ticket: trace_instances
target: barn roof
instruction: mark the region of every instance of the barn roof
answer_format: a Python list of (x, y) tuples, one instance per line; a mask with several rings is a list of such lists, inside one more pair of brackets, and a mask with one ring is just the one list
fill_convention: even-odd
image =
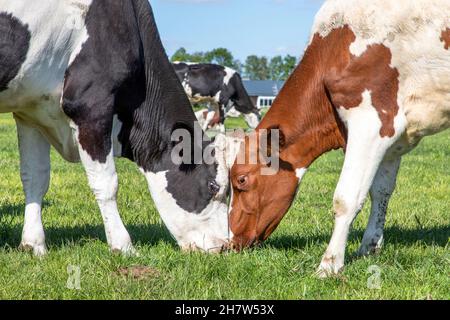
[(284, 81), (261, 80), (255, 81), (257, 80), (244, 80), (243, 83), (245, 88), (250, 96), (277, 96), (284, 84)]

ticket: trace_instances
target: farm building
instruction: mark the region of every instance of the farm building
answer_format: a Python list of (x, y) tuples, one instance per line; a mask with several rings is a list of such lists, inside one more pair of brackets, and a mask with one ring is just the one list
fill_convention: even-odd
[(271, 107), (276, 97), (280, 91), (284, 84), (284, 81), (260, 80), (257, 81), (253, 80), (244, 80), (243, 82), (244, 86), (252, 100), (254, 104), (258, 109), (267, 108)]

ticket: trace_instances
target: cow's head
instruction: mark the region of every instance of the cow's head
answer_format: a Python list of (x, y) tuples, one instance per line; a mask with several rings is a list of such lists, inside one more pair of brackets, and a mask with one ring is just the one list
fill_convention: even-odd
[(236, 110), (243, 114), (246, 121), (250, 128), (255, 129), (261, 121), (261, 115), (260, 111), (254, 104), (247, 92), (244, 86), (241, 78), (239, 74), (235, 73), (230, 81), (229, 86), (232, 86), (234, 93), (231, 97), (231, 101)]
[[(287, 148), (284, 135), (281, 130), (271, 128), (268, 132), (258, 130), (245, 138), (245, 143), (241, 147), (235, 163), (231, 170), (230, 177), (232, 190), (231, 197), (230, 228), (233, 235), (232, 242), (233, 246), (239, 250), (266, 240), (278, 225), (293, 201), (299, 181), (300, 170), (296, 170), (287, 160), (283, 158), (283, 153)], [(276, 137), (278, 144), (276, 148), (273, 144), (275, 140), (271, 130), (277, 130)]]
[[(182, 146), (182, 142), (174, 144), (171, 152), (164, 156), (161, 167), (153, 171), (145, 173), (148, 180), (154, 202), (165, 224), (182, 249), (187, 250), (199, 250), (213, 253), (220, 252), (230, 242), (227, 196), (229, 189), (229, 169), (234, 161), (228, 160), (226, 151), (229, 147), (231, 140), (219, 135), (214, 141), (203, 142), (201, 147), (192, 152), (191, 156), (195, 163), (189, 160), (184, 161), (185, 151)], [(197, 152), (203, 152), (203, 158), (195, 158)]]

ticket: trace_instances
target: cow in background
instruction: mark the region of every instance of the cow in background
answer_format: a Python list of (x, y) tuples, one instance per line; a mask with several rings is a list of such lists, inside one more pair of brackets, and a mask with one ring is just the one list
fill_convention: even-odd
[[(210, 103), (210, 112), (217, 112), (219, 115), (219, 123), (222, 131), (224, 131), (224, 125), (226, 113), (226, 108), (230, 105), (243, 114), (246, 121), (250, 128), (256, 128), (261, 118), (259, 110), (254, 106), (243, 85), (241, 77), (238, 72), (230, 68), (214, 64), (196, 64), (181, 62), (174, 62), (173, 65), (177, 75), (185, 90), (192, 104), (203, 103)], [(210, 121), (201, 121), (203, 124), (203, 130), (205, 130), (211, 125)], [(209, 119), (214, 120), (212, 115), (205, 120)]]

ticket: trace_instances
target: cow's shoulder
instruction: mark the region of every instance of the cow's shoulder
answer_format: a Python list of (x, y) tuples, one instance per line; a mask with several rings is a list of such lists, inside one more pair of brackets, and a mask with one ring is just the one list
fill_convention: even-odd
[(22, 23), (19, 19), (8, 13), (0, 12), (0, 59), (2, 62), (2, 68), (0, 68), (0, 91), (7, 90), (9, 82), (16, 77), (22, 65), (25, 61), (30, 46), (31, 34), (27, 25)]

